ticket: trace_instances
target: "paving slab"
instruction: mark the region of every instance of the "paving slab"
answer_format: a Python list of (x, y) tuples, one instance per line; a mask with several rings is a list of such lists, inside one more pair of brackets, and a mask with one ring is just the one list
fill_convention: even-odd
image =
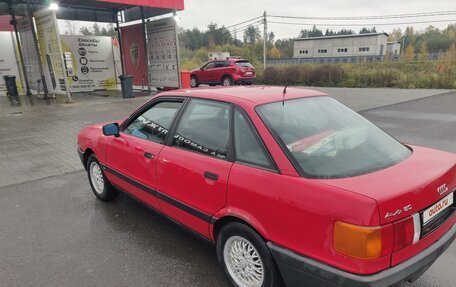
[(381, 88), (330, 88), (308, 87), (310, 89), (314, 89), (328, 94), (352, 109), (356, 111), (361, 111), (390, 105), (431, 96), (450, 92), (453, 90), (433, 89), (403, 89)]
[[(27, 182), (0, 187), (0, 286), (148, 286), (229, 287), (217, 263), (214, 247), (185, 231), (161, 216), (141, 205), (129, 197), (122, 195), (113, 203), (102, 203), (94, 198), (84, 171), (77, 171)], [(77, 109), (70, 107), (65, 113), (61, 109), (51, 108), (43, 113), (48, 116), (27, 113), (18, 119), (20, 132), (13, 133), (13, 128), (4, 133), (0, 124), (0, 173), (7, 169), (13, 169), (19, 171), (10, 175), (18, 181), (22, 180), (21, 171), (32, 168), (41, 177), (41, 169), (53, 171), (52, 166), (56, 161), (60, 164), (54, 168), (71, 171), (73, 161), (79, 162), (73, 148), (62, 147), (62, 153), (57, 157), (74, 154), (75, 158), (63, 161), (47, 156), (48, 146), (61, 143), (52, 142), (61, 132), (48, 131), (48, 137), (29, 137), (30, 132), (63, 120), (64, 126), (81, 125), (85, 122), (99, 121), (109, 117), (116, 117), (128, 112), (145, 99), (125, 100), (115, 104), (109, 101), (100, 105), (96, 104), (87, 105)], [(417, 144), (455, 152), (456, 93), (405, 101), (401, 103), (361, 112), (367, 118), (401, 140)], [(405, 283), (402, 287), (452, 287), (456, 281), (456, 242), (450, 247), (422, 277), (412, 284)], [(13, 159), (3, 160), (7, 155), (3, 135), (13, 139), (8, 143), (14, 154)], [(72, 133), (64, 135), (67, 146), (75, 143)], [(5, 118), (0, 116), (0, 123), (4, 123)], [(44, 156), (33, 156), (42, 152)]]

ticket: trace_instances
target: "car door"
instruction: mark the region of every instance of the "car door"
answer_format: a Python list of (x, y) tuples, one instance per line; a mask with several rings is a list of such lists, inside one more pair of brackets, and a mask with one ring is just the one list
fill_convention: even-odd
[(224, 61), (217, 61), (216, 63), (215, 61), (214, 67), (211, 78), (211, 82), (216, 82), (220, 83), (221, 82), (226, 70), (226, 66)]
[(154, 208), (159, 210), (159, 206), (156, 194), (156, 181), (155, 176), (156, 160), (164, 145), (165, 138), (176, 114), (182, 106), (183, 99), (173, 99), (158, 99), (143, 109), (122, 126), (119, 137), (114, 137), (109, 152), (107, 149), (108, 162), (115, 161), (116, 165), (108, 166), (108, 173), (111, 173), (115, 178), (113, 182), (125, 191)]
[(209, 237), (209, 226), (212, 215), (225, 206), (226, 202), (226, 193), (228, 177), (232, 164), (228, 159), (230, 126), (229, 114), (231, 108), (229, 104), (209, 100), (193, 99), (188, 104), (177, 126), (172, 131), (173, 135), (168, 145), (163, 148), (158, 158), (156, 171), (159, 202), (165, 214), (189, 227), (201, 235)]
[(210, 62), (203, 66), (199, 74), (198, 75), (199, 78), (198, 79), (200, 83), (206, 83), (204, 84), (211, 83), (213, 69), (214, 69), (215, 62)]

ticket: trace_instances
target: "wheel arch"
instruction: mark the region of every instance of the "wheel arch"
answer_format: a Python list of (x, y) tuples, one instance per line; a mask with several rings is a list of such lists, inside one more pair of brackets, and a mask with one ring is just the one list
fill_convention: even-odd
[(84, 168), (88, 169), (87, 168), (87, 164), (89, 157), (93, 154), (95, 154), (93, 150), (90, 148), (86, 148), (86, 150), (84, 152), (83, 160)]
[(251, 228), (259, 234), (264, 239), (268, 241), (270, 237), (266, 231), (266, 230), (254, 217), (245, 215), (240, 215), (244, 213), (238, 212), (231, 212), (224, 214), (219, 214), (216, 218), (215, 222), (213, 222), (212, 227), (210, 231), (210, 235), (215, 242), (218, 234), (222, 227), (230, 223), (236, 222), (244, 224)]

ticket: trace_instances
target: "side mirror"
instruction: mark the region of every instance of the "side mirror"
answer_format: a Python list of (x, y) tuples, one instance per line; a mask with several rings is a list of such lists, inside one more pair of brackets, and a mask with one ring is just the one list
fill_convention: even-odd
[(118, 137), (120, 132), (120, 129), (118, 123), (111, 123), (113, 124), (109, 124), (102, 127), (104, 136), (113, 136)]
[(201, 67), (200, 70), (203, 71), (204, 71), (204, 67)]

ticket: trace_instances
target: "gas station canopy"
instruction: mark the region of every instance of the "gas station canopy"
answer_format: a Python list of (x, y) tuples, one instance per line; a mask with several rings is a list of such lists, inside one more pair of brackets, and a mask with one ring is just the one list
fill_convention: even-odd
[(0, 14), (6, 15), (10, 14), (8, 6), (12, 7), (17, 16), (23, 16), (27, 15), (27, 4), (30, 5), (33, 11), (39, 10), (48, 6), (51, 2), (58, 3), (60, 8), (57, 12), (58, 19), (81, 21), (106, 22), (111, 23), (116, 22), (115, 18), (118, 12), (124, 11), (124, 22), (136, 21), (145, 18), (149, 18), (185, 9), (184, 8), (184, 0), (62, 0), (58, 1), (42, 0), (4, 0), (0, 2)]

